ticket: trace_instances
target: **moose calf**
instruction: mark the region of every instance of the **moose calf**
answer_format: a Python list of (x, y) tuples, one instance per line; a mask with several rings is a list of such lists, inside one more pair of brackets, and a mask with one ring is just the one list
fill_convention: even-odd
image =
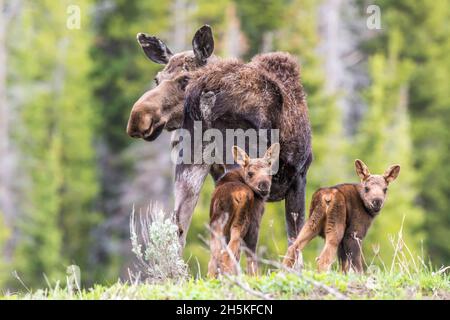
[(263, 158), (250, 159), (245, 151), (236, 146), (232, 148), (233, 157), (240, 167), (224, 174), (218, 181), (212, 196), (210, 207), (210, 221), (211, 237), (210, 244), (211, 256), (208, 268), (208, 276), (216, 277), (218, 273), (236, 273), (237, 264), (240, 258), (240, 247), (242, 239), (247, 249), (247, 273), (256, 274), (257, 270), (257, 262), (255, 258), (260, 222), (263, 214), (265, 201), (270, 192), (272, 176), (272, 166), (278, 157), (279, 151), (279, 144), (275, 143), (267, 150)]
[(346, 272), (351, 268), (358, 272), (363, 272), (361, 257), (361, 244), (373, 220), (379, 213), (385, 201), (388, 185), (397, 178), (400, 171), (400, 165), (393, 165), (388, 168), (383, 175), (372, 175), (365, 164), (360, 160), (355, 160), (356, 174), (362, 179), (359, 184), (342, 184), (327, 188), (321, 188), (313, 194), (310, 210), (310, 217), (300, 232), (295, 242), (289, 247), (283, 262), (285, 266), (290, 267), (294, 264), (296, 253), (304, 248), (309, 241), (319, 234), (325, 238), (325, 246), (317, 260), (319, 272), (328, 271), (337, 254), (341, 265), (342, 271)]

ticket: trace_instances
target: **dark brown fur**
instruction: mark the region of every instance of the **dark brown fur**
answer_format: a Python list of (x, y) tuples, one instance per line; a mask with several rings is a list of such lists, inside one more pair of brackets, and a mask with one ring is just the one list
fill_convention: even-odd
[[(130, 136), (151, 141), (157, 138), (163, 130), (173, 130), (181, 127), (193, 133), (195, 120), (202, 120), (204, 130), (211, 128), (219, 129), (224, 133), (225, 129), (279, 129), (281, 148), (278, 171), (274, 177), (268, 201), (277, 201), (285, 199), (285, 215), (289, 244), (293, 241), (304, 222), (306, 177), (309, 166), (312, 161), (311, 132), (305, 95), (300, 80), (300, 71), (296, 59), (288, 53), (279, 52), (262, 54), (254, 57), (248, 64), (235, 59), (219, 59), (212, 55), (214, 44), (211, 28), (203, 25), (195, 34), (192, 43), (192, 51), (173, 54), (162, 41), (155, 37), (138, 33), (138, 41), (149, 59), (166, 66), (156, 77), (157, 86), (142, 96), (134, 105), (130, 115), (127, 131)], [(216, 181), (224, 171), (222, 165), (196, 165), (183, 163), (176, 166), (175, 175), (175, 210), (180, 230), (180, 242), (184, 245), (193, 212), (199, 196), (201, 185), (209, 172)], [(207, 94), (213, 93), (214, 98), (209, 111), (211, 118), (202, 116), (201, 100)]]
[[(236, 120), (244, 117), (251, 128), (280, 128), (280, 143), (286, 147), (286, 151), (290, 156), (300, 146), (303, 152), (297, 156), (302, 165), (311, 152), (309, 143), (311, 135), (306, 101), (303, 89), (299, 81), (300, 77), (299, 67), (294, 57), (287, 53), (281, 52), (275, 52), (255, 56), (249, 64), (236, 59), (218, 59), (215, 63), (211, 63), (193, 73), (186, 89), (186, 114), (196, 120), (202, 120), (201, 110), (198, 108), (202, 92), (216, 92), (216, 98), (212, 113), (214, 117), (210, 126), (214, 127), (223, 121), (223, 116), (227, 117), (224, 121), (231, 121), (229, 128), (236, 128)], [(290, 147), (289, 143), (294, 143)]]
[[(281, 148), (279, 162), (279, 169), (273, 178), (271, 191), (268, 201), (277, 201), (285, 199), (286, 210), (285, 215), (289, 242), (294, 240), (304, 221), (304, 205), (306, 174), (312, 160), (311, 139), (311, 133), (307, 106), (304, 92), (299, 80), (299, 68), (295, 58), (287, 53), (278, 52), (256, 56), (251, 62), (247, 64), (235, 59), (220, 60), (210, 63), (197, 72), (193, 73), (186, 89), (185, 111), (183, 128), (192, 131), (194, 121), (203, 121), (204, 129), (212, 128), (221, 130), (224, 135), (226, 129), (278, 129)], [(202, 98), (205, 94), (213, 92), (215, 96), (214, 104), (211, 105), (211, 118), (205, 119), (202, 113)], [(179, 165), (175, 173), (180, 177), (187, 166)], [(189, 225), (182, 222), (181, 226), (185, 231)], [(186, 221), (182, 209), (179, 218)]]
[(325, 238), (325, 246), (317, 260), (319, 271), (327, 271), (335, 259), (337, 253), (340, 262), (342, 271), (346, 272), (351, 268), (358, 272), (362, 272), (363, 268), (361, 258), (362, 242), (373, 220), (382, 208), (386, 195), (387, 185), (397, 177), (400, 169), (398, 165), (392, 166), (382, 175), (371, 175), (362, 161), (356, 160), (355, 164), (357, 173), (361, 178), (361, 184), (343, 184), (317, 190), (313, 195), (310, 210), (310, 217), (302, 229), (294, 244), (290, 246), (283, 262), (286, 266), (290, 267), (294, 264), (297, 251), (301, 251), (307, 244), (311, 240), (318, 235)]

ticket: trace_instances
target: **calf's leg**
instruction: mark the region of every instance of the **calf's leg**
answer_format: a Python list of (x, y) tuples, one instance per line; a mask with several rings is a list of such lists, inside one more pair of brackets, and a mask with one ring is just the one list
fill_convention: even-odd
[(345, 218), (346, 214), (345, 209), (342, 204), (344, 200), (338, 197), (329, 210), (326, 218), (325, 229), (325, 246), (317, 260), (319, 272), (329, 271), (331, 265), (335, 260), (337, 255), (338, 249), (344, 235), (345, 229)]
[(297, 252), (302, 251), (305, 246), (315, 237), (316, 237), (322, 228), (322, 226), (324, 219), (324, 213), (319, 209), (313, 211), (310, 218), (301, 230), (300, 233), (294, 243), (289, 247), (287, 252), (284, 258), (283, 263), (286, 267), (291, 267), (295, 264)]
[(233, 274), (237, 273), (236, 271), (239, 266), (235, 264), (239, 263), (241, 237), (242, 233), (240, 228), (236, 227), (232, 227), (230, 231), (230, 240), (226, 249), (221, 258), (221, 267), (224, 273), (228, 273)]
[(208, 277), (215, 278), (218, 273), (219, 262), (222, 250), (223, 244), (222, 246), (222, 241), (224, 241), (223, 227), (218, 220), (211, 224), (210, 254), (211, 255), (208, 267)]
[(342, 241), (338, 248), (338, 255), (339, 261), (341, 268), (341, 272), (346, 273), (348, 272), (349, 265), (349, 261), (347, 256), (345, 252), (343, 241)]
[(360, 241), (356, 239), (351, 235), (347, 235), (344, 237), (343, 244), (344, 250), (348, 261), (346, 266), (345, 271), (348, 271), (350, 268), (359, 273), (363, 272), (362, 260), (361, 255), (361, 248), (359, 243), (357, 242)]

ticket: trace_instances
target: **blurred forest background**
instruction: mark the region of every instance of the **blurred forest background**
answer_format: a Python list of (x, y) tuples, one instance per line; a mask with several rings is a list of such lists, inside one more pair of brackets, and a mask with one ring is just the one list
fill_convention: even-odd
[[(375, 222), (365, 243), (365, 254), (368, 261), (378, 252), (387, 264), (391, 261), (393, 248), (388, 237), (398, 232), (405, 216), (403, 232), (410, 249), (437, 267), (450, 264), (449, 228), (450, 176), (449, 124), (450, 120), (450, 11), (448, 0), (390, 1), (330, 0), (261, 0), (181, 0), (161, 1), (95, 0), (58, 1), (0, 0), (0, 289), (23, 289), (13, 272), (29, 287), (46, 287), (44, 274), (52, 281), (63, 278), (67, 265), (80, 265), (83, 285), (115, 282), (119, 276), (127, 279), (127, 268), (134, 267), (129, 238), (129, 219), (132, 208), (144, 211), (150, 201), (160, 201), (170, 210), (173, 205), (173, 168), (170, 159), (170, 134), (165, 133), (152, 143), (130, 139), (124, 130), (132, 105), (140, 95), (154, 84), (152, 78), (162, 67), (147, 60), (134, 38), (137, 32), (154, 34), (165, 41), (174, 52), (189, 49), (192, 37), (197, 28), (206, 23), (212, 26), (216, 43), (215, 54), (224, 57), (238, 57), (247, 60), (259, 52), (282, 50), (295, 54), (301, 65), (302, 81), (307, 92), (313, 135), (314, 160), (308, 175), (307, 204), (315, 188), (347, 181), (358, 182), (352, 163), (356, 157), (366, 162), (373, 173), (381, 173), (392, 163), (400, 163), (403, 171), (390, 188), (385, 208)], [(206, 227), (212, 182), (209, 177), (194, 215), (185, 252), (193, 275), (205, 272), (209, 252), (201, 237), (208, 238)], [(267, 205), (261, 233), (259, 251), (265, 258), (279, 259), (286, 249), (283, 202)], [(373, 3), (381, 7), (381, 29), (368, 29), (366, 8)], [(81, 29), (71, 29), (66, 26), (69, 5), (80, 6)], [(313, 262), (321, 247), (322, 240), (316, 239), (306, 250), (305, 261)]]

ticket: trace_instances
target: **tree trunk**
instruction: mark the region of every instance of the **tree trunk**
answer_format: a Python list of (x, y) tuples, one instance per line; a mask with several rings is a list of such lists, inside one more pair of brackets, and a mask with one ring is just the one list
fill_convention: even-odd
[[(8, 50), (6, 38), (7, 36), (7, 29), (12, 19), (18, 14), (21, 4), (21, 0), (16, 0), (8, 1), (8, 6), (6, 1), (0, 0), (0, 214), (3, 214), (7, 229), (12, 230), (13, 220), (17, 215), (17, 209), (15, 205), (14, 179), (14, 164), (13, 151), (11, 147), (11, 137), (10, 126), (11, 112), (7, 94), (8, 61)], [(10, 237), (4, 245), (4, 257), (6, 261), (9, 261), (12, 255), (14, 238)]]
[(6, 86), (7, 70), (7, 52), (5, 36), (6, 37), (7, 12), (4, 0), (0, 0), (0, 80), (0, 211), (4, 214), (7, 225), (10, 226), (13, 206), (12, 201), (12, 197), (10, 185), (10, 176), (11, 172), (10, 167), (10, 155), (9, 151), (10, 147), (9, 118)]

